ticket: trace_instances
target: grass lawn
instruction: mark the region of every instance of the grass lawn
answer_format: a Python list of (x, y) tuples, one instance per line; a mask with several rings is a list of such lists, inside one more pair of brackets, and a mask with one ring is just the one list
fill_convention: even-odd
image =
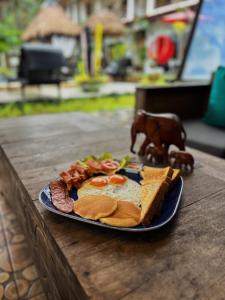
[(128, 108), (133, 108), (134, 106), (135, 99), (134, 95), (130, 95), (110, 96), (97, 98), (87, 99), (76, 99), (66, 100), (58, 103), (54, 102), (45, 101), (20, 103), (16, 103), (0, 105), (0, 117), (13, 117), (27, 115), (32, 115), (48, 113), (57, 113), (64, 112), (81, 111), (85, 112), (104, 111), (109, 111)]

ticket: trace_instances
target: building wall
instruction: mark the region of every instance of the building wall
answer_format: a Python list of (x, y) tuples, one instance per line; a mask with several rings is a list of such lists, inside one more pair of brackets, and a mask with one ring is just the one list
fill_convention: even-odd
[[(181, 44), (183, 50), (183, 35), (177, 36), (173, 26), (160, 22), (160, 18), (146, 19), (146, 16), (150, 16), (154, 13), (154, 9), (177, 2), (185, 1), (183, 0), (64, 0), (64, 6), (67, 2), (66, 9), (74, 21), (83, 25), (90, 15), (101, 10), (106, 9), (113, 11), (116, 15), (120, 17), (122, 22), (126, 23), (128, 28), (126, 35), (121, 38), (110, 38), (106, 37), (104, 41), (106, 48), (110, 49), (117, 43), (121, 43), (121, 41), (127, 46), (127, 53), (132, 59), (137, 68), (141, 68), (143, 62), (144, 50), (146, 52), (149, 46), (157, 36), (162, 34), (167, 35), (178, 41), (177, 46), (177, 53), (181, 53), (180, 48), (179, 50)], [(143, 28), (141, 23), (145, 23)]]
[(180, 2), (184, 2), (184, 0), (57, 0), (68, 12), (76, 23), (84, 23), (90, 15), (94, 13), (103, 9), (107, 9), (111, 10), (117, 14), (124, 22), (128, 22), (150, 15), (154, 9), (160, 7), (174, 3)]

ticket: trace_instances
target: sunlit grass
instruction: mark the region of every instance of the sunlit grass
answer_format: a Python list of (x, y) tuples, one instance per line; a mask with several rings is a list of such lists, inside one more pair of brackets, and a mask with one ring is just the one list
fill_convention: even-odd
[(81, 111), (85, 112), (104, 111), (111, 111), (121, 109), (129, 108), (133, 108), (135, 100), (133, 95), (121, 95), (119, 96), (111, 96), (103, 97), (88, 99), (74, 99), (58, 102), (49, 102), (44, 101), (40, 102), (24, 103), (16, 103), (1, 105), (0, 108), (0, 117), (13, 117), (27, 115), (34, 115), (48, 113), (57, 113), (64, 112)]

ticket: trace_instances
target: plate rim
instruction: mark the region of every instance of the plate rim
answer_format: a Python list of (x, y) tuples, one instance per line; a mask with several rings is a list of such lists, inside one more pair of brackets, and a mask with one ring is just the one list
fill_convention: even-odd
[(74, 215), (76, 214), (72, 215), (65, 213), (61, 212), (46, 205), (43, 201), (41, 197), (41, 195), (47, 187), (48, 188), (49, 188), (49, 184), (45, 186), (40, 190), (39, 194), (38, 199), (42, 206), (46, 208), (47, 210), (59, 215), (75, 220), (85, 223), (105, 228), (127, 232), (140, 232), (138, 233), (152, 231), (159, 229), (164, 226), (172, 220), (176, 213), (178, 209), (181, 199), (184, 184), (182, 176), (179, 176), (179, 180), (181, 181), (181, 186), (176, 204), (172, 214), (171, 213), (170, 217), (163, 222), (157, 225), (149, 227), (138, 228), (126, 227), (119, 227), (113, 226), (99, 222), (92, 220), (87, 219)]

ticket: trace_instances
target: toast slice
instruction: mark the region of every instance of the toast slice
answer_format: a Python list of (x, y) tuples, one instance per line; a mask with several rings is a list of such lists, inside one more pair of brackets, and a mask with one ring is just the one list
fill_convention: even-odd
[(174, 184), (178, 179), (181, 173), (181, 170), (179, 169), (173, 169), (173, 174), (171, 180), (173, 181), (170, 183)]
[[(142, 206), (141, 215), (141, 220), (144, 225), (149, 225), (155, 215), (156, 216), (160, 215), (161, 210), (165, 197), (165, 195), (168, 191), (172, 181), (174, 170), (170, 167), (160, 168), (144, 167), (140, 175), (144, 178), (141, 182), (141, 208)], [(174, 180), (177, 178), (174, 176)]]
[(156, 180), (164, 181), (168, 184), (168, 188), (171, 183), (174, 170), (170, 167), (160, 168), (144, 167), (142, 172), (141, 173), (141, 177), (142, 175), (143, 179), (140, 183), (143, 185), (148, 184), (153, 181)]
[(144, 181), (154, 179), (160, 179), (168, 177), (168, 178), (172, 178), (173, 173), (173, 169), (170, 167), (161, 168), (157, 168), (149, 167), (145, 166), (141, 172), (141, 176), (142, 176)]
[(141, 220), (142, 224), (146, 225), (150, 224), (154, 216), (158, 215), (161, 209), (168, 187), (167, 183), (162, 180), (156, 180), (152, 181), (147, 184), (141, 186)]

